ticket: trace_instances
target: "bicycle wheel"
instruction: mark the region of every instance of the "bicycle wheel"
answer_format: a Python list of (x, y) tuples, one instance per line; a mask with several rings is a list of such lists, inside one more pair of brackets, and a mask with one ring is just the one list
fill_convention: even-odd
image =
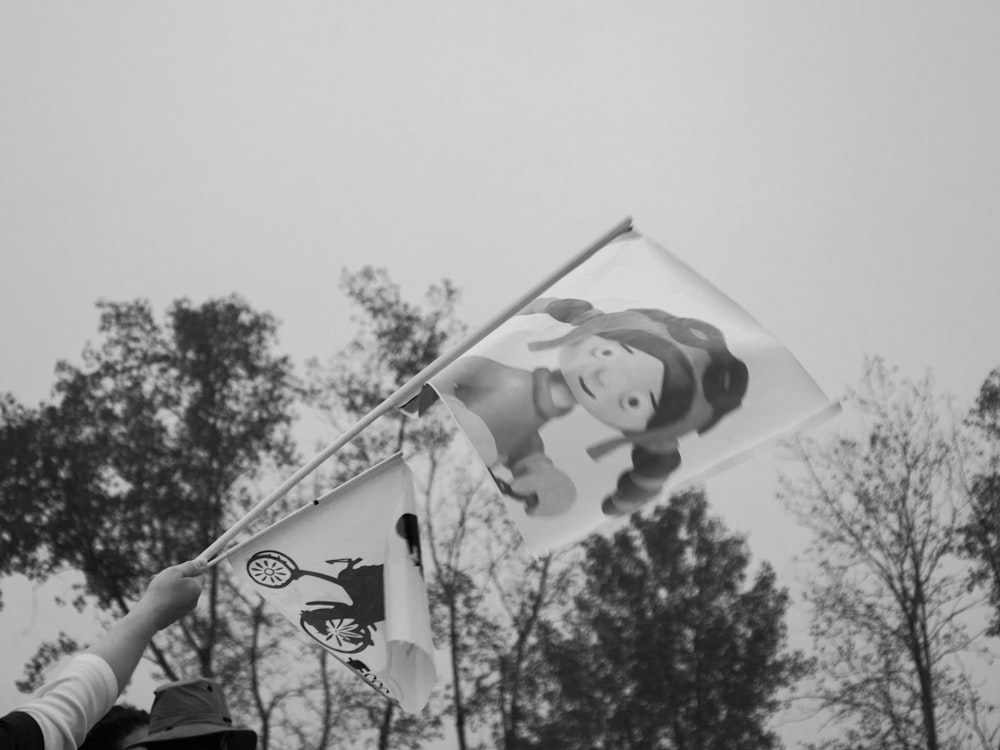
[(289, 557), (278, 551), (268, 550), (255, 553), (247, 562), (246, 566), (248, 574), (253, 581), (268, 588), (281, 588), (288, 585), (296, 576), (298, 569), (294, 561)]
[(303, 613), (301, 624), (304, 630), (314, 639), (331, 650), (346, 654), (358, 653), (373, 644), (369, 627), (360, 623), (353, 616), (326, 611)]

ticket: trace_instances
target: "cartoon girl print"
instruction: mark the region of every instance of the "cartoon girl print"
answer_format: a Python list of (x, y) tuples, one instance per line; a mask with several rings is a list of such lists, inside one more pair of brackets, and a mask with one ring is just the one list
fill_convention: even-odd
[(741, 405), (748, 383), (747, 366), (730, 352), (718, 328), (701, 320), (677, 317), (660, 310), (641, 308), (604, 314), (582, 299), (536, 299), (518, 314), (546, 314), (575, 328), (558, 339), (528, 343), (529, 351), (557, 349), (558, 369), (537, 368), (531, 372), (476, 355), (459, 358), (434, 385), (497, 478), (501, 471), (509, 473), (511, 482), (497, 481), (506, 495), (523, 501), (529, 516), (559, 516), (575, 502), (576, 488), (571, 478), (548, 459), (538, 429), (579, 406), (622, 435), (586, 449), (594, 460), (622, 445), (631, 445), (632, 468), (620, 475), (617, 486), (602, 502), (602, 511), (610, 517), (630, 512), (658, 494), (667, 478), (681, 463), (677, 439), (693, 431), (704, 433)]

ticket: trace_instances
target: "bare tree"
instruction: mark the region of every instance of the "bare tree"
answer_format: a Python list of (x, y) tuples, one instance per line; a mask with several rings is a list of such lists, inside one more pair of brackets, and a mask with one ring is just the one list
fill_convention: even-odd
[(524, 746), (527, 724), (540, 691), (540, 682), (545, 678), (536, 667), (539, 659), (545, 658), (541, 652), (540, 633), (546, 616), (551, 617), (565, 607), (571, 593), (571, 586), (577, 578), (572, 562), (580, 557), (577, 550), (561, 550), (537, 558), (526, 554), (521, 547), (511, 552), (504, 570), (495, 572), (493, 579), (504, 620), (506, 637), (495, 645), (495, 697), (493, 702), (497, 709), (494, 734), (497, 739), (497, 746), (506, 750), (518, 750)]
[(964, 567), (955, 555), (967, 502), (961, 479), (961, 459), (944, 400), (936, 394), (931, 378), (910, 382), (878, 358), (868, 361), (859, 388), (848, 393), (849, 413), (861, 423), (856, 431), (817, 439), (799, 438), (796, 449), (802, 472), (782, 477), (781, 499), (816, 536), (807, 556), (812, 565), (808, 591), (818, 672), (814, 696), (839, 735), (820, 744), (830, 748), (983, 748), (971, 728), (973, 709), (984, 705), (964, 676), (962, 657), (977, 648), (978, 633), (969, 632), (969, 616), (979, 603), (966, 589)]
[[(486, 472), (440, 406), (416, 419), (391, 414), (380, 420), (338, 455), (333, 471), (357, 470), (398, 449), (405, 452), (414, 475), (422, 519), (423, 550), (437, 647), (447, 659), (448, 669), (425, 717), (426, 729), (433, 716), (450, 715), (457, 748), (463, 750), (480, 745), (488, 734), (509, 739), (516, 736), (524, 661), (531, 650), (538, 613), (553, 602), (564, 584), (552, 560), (540, 564), (526, 552)], [(463, 330), (453, 314), (458, 292), (446, 281), (430, 288), (421, 306), (407, 302), (384, 271), (369, 268), (343, 275), (342, 287), (359, 310), (356, 333), (345, 349), (325, 366), (313, 362), (308, 381), (310, 398), (338, 433), (384, 401), (392, 392), (443, 352), (447, 342)], [(378, 727), (377, 748), (389, 748), (415, 741), (417, 726), (405, 726), (392, 705), (368, 710), (371, 727)]]

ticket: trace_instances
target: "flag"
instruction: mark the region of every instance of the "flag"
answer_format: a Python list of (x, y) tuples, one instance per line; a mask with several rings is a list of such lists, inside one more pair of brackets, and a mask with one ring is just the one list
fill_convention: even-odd
[(235, 574), (288, 617), (306, 639), (323, 647), (380, 693), (411, 714), (425, 706), (435, 680), (428, 602), (422, 571), (412, 475), (398, 453), (271, 526), (229, 552), (227, 559)]
[(445, 405), (490, 472), (529, 549), (540, 552), (578, 540), (613, 518), (620, 518), (680, 487), (699, 481), (785, 433), (835, 414), (837, 409), (787, 349), (722, 292), (652, 240), (633, 230), (617, 237), (558, 280), (432, 378), (418, 400), (422, 412), (435, 400)]

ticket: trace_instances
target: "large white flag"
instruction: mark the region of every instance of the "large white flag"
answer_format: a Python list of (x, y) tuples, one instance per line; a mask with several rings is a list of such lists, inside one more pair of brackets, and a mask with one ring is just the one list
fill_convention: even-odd
[(424, 708), (436, 679), (427, 598), (422, 572), (412, 476), (398, 453), (236, 547), (227, 557), (233, 571), (297, 625), (303, 637), (322, 646), (383, 695), (411, 714)]
[(419, 400), (422, 411), (435, 394), (440, 397), (490, 471), (529, 548), (540, 551), (583, 538), (612, 517), (623, 516), (670, 491), (702, 479), (784, 433), (837, 413), (838, 406), (828, 399), (789, 351), (728, 297), (656, 243), (634, 231), (618, 237), (559, 280), (433, 378)]

